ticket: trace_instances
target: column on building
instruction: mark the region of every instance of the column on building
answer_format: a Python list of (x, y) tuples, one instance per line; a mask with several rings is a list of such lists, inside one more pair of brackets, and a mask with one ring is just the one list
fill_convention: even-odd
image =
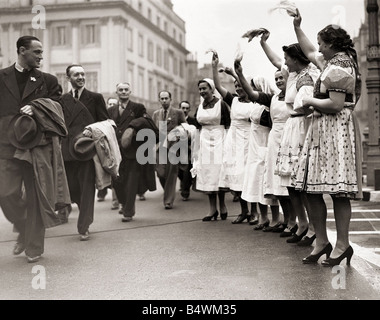
[[(1, 53), (3, 57), (2, 56), (2, 61), (3, 63), (2, 68), (9, 66), (12, 60), (11, 57), (12, 57), (16, 54), (10, 52), (10, 48), (12, 48), (10, 44), (10, 34), (9, 30), (10, 28), (10, 24), (8, 23), (2, 23), (1, 25), (1, 29), (2, 31), (0, 35)], [(14, 46), (13, 46), (14, 49), (16, 47)]]
[(71, 20), (72, 32), (72, 39), (71, 37), (72, 45), (72, 63), (80, 63), (80, 20)]
[(50, 35), (50, 31), (51, 23), (46, 23), (46, 27), (47, 28), (43, 29), (43, 39), (41, 40), (42, 42), (44, 54), (43, 53), (42, 70), (44, 72), (50, 72), (50, 64), (51, 50)]

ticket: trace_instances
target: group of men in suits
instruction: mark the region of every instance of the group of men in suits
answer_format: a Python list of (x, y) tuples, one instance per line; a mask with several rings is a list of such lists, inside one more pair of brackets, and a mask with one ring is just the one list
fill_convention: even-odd
[[(8, 138), (9, 124), (14, 116), (21, 113), (33, 117), (34, 113), (31, 101), (41, 98), (49, 98), (60, 103), (63, 110), (64, 120), (68, 134), (62, 141), (61, 155), (64, 162), (64, 167), (72, 203), (77, 203), (79, 210), (77, 228), (81, 240), (89, 240), (89, 228), (94, 219), (95, 179), (95, 170), (93, 160), (76, 158), (71, 150), (73, 142), (79, 135), (84, 135), (86, 126), (109, 119), (116, 123), (116, 136), (120, 146), (125, 132), (135, 122), (134, 128), (147, 124), (148, 129), (154, 127), (158, 130), (161, 122), (165, 123), (164, 137), (174, 128), (190, 119), (188, 112), (190, 105), (185, 101), (180, 103), (180, 109), (171, 107), (171, 93), (167, 91), (159, 92), (159, 98), (162, 108), (156, 111), (151, 119), (144, 105), (130, 100), (131, 88), (130, 83), (120, 83), (116, 85), (117, 103), (107, 110), (103, 95), (85, 89), (85, 71), (82, 65), (76, 64), (68, 66), (66, 70), (67, 80), (71, 83), (72, 90), (64, 95), (56, 77), (50, 74), (39, 71), (43, 51), (42, 44), (38, 38), (31, 36), (23, 36), (18, 39), (17, 44), (18, 59), (16, 63), (0, 71), (0, 206), (6, 217), (13, 224), (18, 236), (13, 252), (16, 256), (25, 251), (29, 262), (35, 262), (39, 260), (44, 251), (45, 226), (40, 213), (40, 205), (37, 200), (34, 173), (32, 164), (22, 159), (15, 159), (17, 149)], [(136, 158), (136, 132), (134, 132), (132, 146), (127, 149), (120, 147), (122, 158), (119, 169), (119, 176), (113, 179), (112, 186), (115, 190), (118, 202), (122, 205), (120, 212), (123, 216), (122, 222), (130, 222), (135, 214), (135, 200), (137, 194), (142, 194), (148, 190), (152, 191), (156, 190), (155, 171), (164, 190), (164, 204), (166, 209), (172, 209), (175, 196), (176, 181), (178, 174), (183, 181), (187, 175), (179, 172), (178, 165), (161, 163), (144, 165), (139, 163)], [(187, 199), (189, 192), (189, 179), (186, 185), (181, 185), (183, 200)], [(145, 121), (136, 122), (137, 118)]]

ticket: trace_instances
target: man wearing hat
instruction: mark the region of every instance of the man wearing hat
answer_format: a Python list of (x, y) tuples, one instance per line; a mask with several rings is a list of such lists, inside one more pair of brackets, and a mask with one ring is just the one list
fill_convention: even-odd
[(39, 260), (44, 251), (45, 227), (43, 223), (39, 208), (34, 181), (35, 177), (32, 165), (28, 161), (16, 160), (14, 156), (18, 147), (12, 144), (8, 135), (10, 121), (19, 113), (23, 115), (18, 120), (18, 130), (15, 134), (15, 140), (30, 148), (39, 143), (40, 135), (36, 126), (27, 116), (34, 116), (33, 107), (29, 104), (34, 100), (40, 98), (50, 98), (57, 101), (60, 96), (59, 85), (56, 77), (50, 74), (39, 71), (43, 54), (42, 44), (38, 38), (31, 36), (22, 36), (17, 41), (17, 62), (11, 66), (0, 70), (0, 205), (6, 217), (14, 226), (14, 230), (19, 233), (13, 252), (16, 256), (25, 251), (29, 262), (35, 262)]

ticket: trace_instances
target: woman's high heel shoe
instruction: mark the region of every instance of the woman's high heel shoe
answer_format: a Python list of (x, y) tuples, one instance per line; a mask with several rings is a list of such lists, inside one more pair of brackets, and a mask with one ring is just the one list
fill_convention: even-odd
[(346, 258), (347, 258), (346, 264), (349, 265), (350, 265), (350, 261), (352, 257), (354, 252), (352, 247), (350, 245), (339, 257), (335, 258), (331, 258), (329, 257), (325, 260), (323, 260), (321, 264), (324, 266), (332, 266), (339, 265), (342, 260)]
[(308, 228), (307, 228), (299, 235), (298, 235), (295, 233), (291, 238), (287, 239), (286, 243), (297, 243), (301, 241), (303, 237), (307, 234), (308, 230)]
[(248, 223), (250, 221), (251, 217), (251, 215), (247, 213), (241, 213), (233, 222), (232, 220), (232, 224), (239, 224), (243, 222), (247, 219)]
[(228, 212), (224, 213), (219, 214), (221, 215), (221, 220), (226, 220), (228, 216)]
[(201, 220), (204, 221), (211, 221), (212, 219), (217, 220), (218, 214), (219, 214), (217, 210), (212, 216), (206, 216)]
[(318, 253), (314, 255), (310, 255), (302, 260), (303, 263), (306, 264), (313, 264), (317, 263), (320, 257), (324, 254), (326, 254), (326, 256), (328, 259), (333, 249), (331, 244), (329, 243), (330, 244), (326, 245), (324, 249), (323, 249)]

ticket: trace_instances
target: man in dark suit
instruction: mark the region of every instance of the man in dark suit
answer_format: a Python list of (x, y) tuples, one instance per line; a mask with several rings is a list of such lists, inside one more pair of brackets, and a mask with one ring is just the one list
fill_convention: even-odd
[[(170, 149), (161, 145), (158, 149), (156, 169), (159, 180), (161, 185), (164, 190), (164, 198), (163, 200), (165, 209), (172, 209), (176, 191), (176, 184), (178, 173), (178, 164), (174, 164), (170, 163), (168, 155)], [(160, 134), (166, 139), (169, 132), (177, 126), (186, 122), (184, 114), (182, 110), (176, 109), (171, 107), (172, 97), (169, 91), (164, 90), (159, 93), (159, 98), (162, 108), (161, 108), (153, 113), (153, 119), (159, 129), (160, 127)], [(160, 149), (166, 151), (166, 161), (162, 161), (160, 158)], [(166, 124), (166, 130), (162, 131), (162, 124)]]
[[(105, 101), (102, 95), (98, 93), (85, 89), (85, 72), (83, 66), (76, 64), (71, 64), (66, 69), (66, 76), (72, 87), (71, 91), (62, 96), (61, 103), (63, 106), (66, 124), (69, 134), (63, 144), (70, 144), (70, 141), (83, 131), (86, 126), (93, 123), (109, 119)], [(95, 167), (92, 159), (84, 161), (70, 157), (63, 147), (63, 153), (67, 177), (71, 196), (73, 201), (78, 205), (79, 213), (77, 227), (81, 242), (89, 239), (89, 226), (93, 223), (94, 213), (95, 185)]]
[[(154, 171), (152, 171), (153, 175), (153, 180), (152, 182), (149, 173), (143, 172), (151, 167), (139, 164), (136, 158), (136, 150), (133, 148), (122, 149), (121, 141), (123, 134), (128, 128), (132, 121), (146, 115), (146, 109), (144, 105), (130, 100), (131, 91), (131, 87), (129, 83), (119, 83), (116, 87), (116, 92), (119, 101), (117, 105), (109, 108), (108, 110), (110, 118), (114, 120), (117, 126), (117, 138), (121, 150), (122, 160), (119, 169), (119, 177), (113, 180), (113, 186), (116, 192), (117, 197), (122, 207), (119, 213), (123, 215), (122, 221), (127, 222), (131, 221), (135, 215), (135, 202), (137, 193), (141, 190), (155, 190)], [(141, 178), (148, 176), (148, 181)]]
[[(19, 233), (13, 252), (16, 256), (25, 251), (29, 262), (35, 262), (39, 260), (44, 251), (45, 228), (41, 216), (35, 187), (33, 166), (27, 161), (22, 161), (14, 158), (16, 149), (10, 142), (8, 138), (9, 123), (13, 116), (21, 112), (28, 115), (33, 116), (33, 107), (28, 103), (39, 98), (50, 98), (58, 101), (60, 97), (60, 91), (57, 78), (50, 74), (39, 71), (43, 51), (41, 42), (38, 38), (30, 36), (23, 36), (17, 40), (17, 62), (10, 67), (0, 70), (0, 205), (7, 219), (14, 225), (14, 229)], [(26, 197), (23, 197), (24, 192)]]
[[(190, 195), (190, 189), (192, 185), (193, 179), (190, 170), (192, 169), (191, 158), (191, 139), (189, 139), (188, 164), (179, 166), (178, 175), (179, 180), (180, 178), (180, 191), (183, 201), (187, 201)], [(190, 108), (190, 103), (184, 100), (179, 103), (179, 107), (183, 112), (185, 116), (186, 122), (190, 125), (196, 126), (196, 121), (194, 117), (189, 116)]]

